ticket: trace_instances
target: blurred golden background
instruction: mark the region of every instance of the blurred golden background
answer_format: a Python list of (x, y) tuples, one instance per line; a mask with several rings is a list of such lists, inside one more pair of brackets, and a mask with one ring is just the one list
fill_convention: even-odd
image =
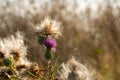
[[(31, 27), (36, 25), (36, 24), (41, 22), (44, 18), (49, 17), (58, 21), (61, 22), (61, 26), (63, 27), (63, 33), (62, 37), (58, 40), (58, 46), (56, 54), (60, 56), (60, 62), (68, 60), (72, 55), (81, 60), (82, 63), (86, 63), (92, 66), (97, 70), (97, 72), (102, 79), (103, 80), (120, 80), (120, 28), (120, 1), (116, 0), (107, 0), (100, 3), (99, 0), (94, 3), (91, 3), (92, 7), (89, 6), (91, 5), (87, 5), (81, 9), (80, 8), (82, 3), (80, 4), (79, 5), (80, 1), (74, 0), (69, 1), (67, 0), (55, 0), (45, 1), (47, 2), (40, 0), (26, 0), (23, 5), (22, 0), (17, 0), (13, 1), (7, 0), (4, 1), (0, 0), (0, 37), (3, 38), (10, 35), (16, 33), (14, 32), (20, 31), (24, 33), (25, 37), (25, 43), (28, 47), (29, 52), (28, 53), (30, 58), (37, 61), (41, 64), (44, 60), (42, 56), (44, 51), (44, 48), (40, 47), (37, 43), (37, 39)], [(83, 3), (87, 3), (87, 1)], [(90, 0), (88, 1), (92, 1), (94, 0)]]

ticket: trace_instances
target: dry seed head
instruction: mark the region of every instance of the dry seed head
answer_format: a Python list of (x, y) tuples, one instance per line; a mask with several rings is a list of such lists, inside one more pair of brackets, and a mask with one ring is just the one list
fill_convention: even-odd
[(18, 51), (11, 51), (10, 55), (11, 54), (12, 54), (15, 61), (18, 61), (20, 57), (20, 52)]
[(0, 67), (2, 65), (4, 57), (5, 57), (5, 53), (4, 52), (0, 52)]
[(27, 51), (27, 47), (24, 45), (23, 34), (19, 32), (15, 33), (15, 35), (12, 35), (6, 38), (2, 39), (0, 39), (0, 51), (4, 51), (6, 53), (5, 56), (6, 57), (13, 57), (12, 53), (11, 55), (10, 53), (14, 51), (17, 52), (19, 52), (20, 56), (26, 56)]
[(5, 57), (5, 53), (4, 53), (0, 51), (0, 59), (3, 59)]
[(56, 37), (57, 38), (59, 36), (61, 36), (61, 32), (62, 28), (61, 29), (60, 23), (57, 22), (57, 21), (49, 19), (50, 18), (45, 18), (45, 20), (40, 23), (42, 24), (38, 24), (35, 29), (35, 31), (43, 35), (48, 36)]
[(25, 65), (27, 69), (28, 68), (30, 67), (32, 63), (25, 57), (20, 57), (19, 61), (18, 61), (14, 64), (17, 66), (21, 65)]
[(9, 48), (7, 43), (6, 45), (6, 41), (3, 40), (5, 39), (0, 39), (0, 52), (3, 53), (4, 53), (4, 57), (10, 55), (8, 54), (9, 52)]
[(25, 65), (18, 65), (17, 64), (16, 69), (19, 71), (23, 69), (27, 69), (29, 67)]
[(3, 52), (4, 50), (5, 55), (4, 53), (5, 58), (13, 58), (16, 62), (15, 61), (15, 66), (22, 65), (30, 66), (31, 64), (31, 62), (27, 60), (26, 56), (27, 52), (27, 48), (24, 44), (23, 34), (19, 32), (17, 32), (14, 36), (12, 35), (9, 37), (2, 39), (0, 39), (0, 51)]
[(39, 74), (39, 67), (37, 63), (33, 63), (30, 69), (31, 69), (32, 73), (36, 75)]
[(68, 61), (67, 63), (62, 63), (61, 67), (62, 65), (62, 68), (59, 73), (61, 78), (61, 79), (66, 80), (70, 80), (70, 77), (71, 79), (73, 78), (73, 77), (71, 78), (72, 75), (73, 76), (75, 77), (74, 78), (82, 80), (95, 80), (93, 74), (94, 76), (95, 72), (93, 69), (92, 71), (88, 69), (85, 65), (82, 64), (73, 57), (69, 60)]

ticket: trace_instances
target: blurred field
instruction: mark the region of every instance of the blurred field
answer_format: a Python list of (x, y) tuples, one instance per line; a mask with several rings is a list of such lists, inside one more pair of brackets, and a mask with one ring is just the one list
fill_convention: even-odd
[(68, 4), (66, 0), (51, 0), (51, 1), (47, 3), (47, 2), (37, 6), (35, 6), (35, 2), (34, 0), (30, 0), (28, 5), (25, 7), (21, 5), (17, 5), (19, 6), (17, 7), (8, 1), (5, 2), (5, 4), (0, 6), (0, 37), (2, 38), (10, 35), (13, 34), (18, 31), (22, 31), (25, 35), (25, 43), (28, 47), (29, 52), (28, 53), (30, 58), (37, 61), (41, 64), (44, 63), (44, 58), (42, 57), (44, 50), (44, 48), (40, 47), (37, 43), (37, 39), (33, 31), (32, 26), (35, 26), (36, 24), (41, 22), (45, 17), (49, 17), (58, 21), (61, 22), (61, 26), (63, 27), (63, 34), (61, 38), (58, 41), (57, 55), (60, 55), (60, 63), (67, 60), (73, 55), (83, 63), (86, 63), (90, 65), (97, 70), (98, 75), (100, 76), (102, 80), (120, 80), (120, 28), (120, 5), (114, 6), (113, 7), (112, 2), (107, 1), (104, 6), (98, 3), (98, 9), (94, 14), (89, 5), (84, 11), (78, 12), (75, 11), (79, 8), (77, 4), (74, 0), (69, 10)]

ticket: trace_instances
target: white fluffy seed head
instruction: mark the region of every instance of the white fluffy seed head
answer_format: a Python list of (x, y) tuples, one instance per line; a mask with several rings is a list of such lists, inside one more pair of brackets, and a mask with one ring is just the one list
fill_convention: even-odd
[(46, 18), (40, 23), (42, 24), (38, 24), (35, 28), (35, 31), (41, 34), (51, 36), (57, 38), (57, 37), (63, 35), (61, 33), (62, 29), (60, 25), (60, 23), (55, 20), (52, 20), (48, 18)]
[[(16, 35), (12, 35), (6, 38), (2, 39), (0, 39), (0, 51), (5, 54), (3, 55), (6, 57), (13, 58), (15, 61), (15, 66), (22, 65), (29, 66), (27, 67), (31, 66), (31, 62), (29, 61), (28, 60), (26, 56), (27, 54), (27, 46), (24, 45), (24, 36), (21, 32), (17, 32), (17, 33), (14, 34)], [(17, 62), (16, 60), (17, 58)]]
[(20, 56), (26, 56), (27, 51), (27, 47), (24, 45), (23, 34), (19, 32), (17, 32), (14, 37), (13, 35), (12, 35), (6, 38), (2, 39), (0, 39), (0, 51), (2, 51), (6, 53), (5, 56), (8, 57), (12, 56), (12, 54), (9, 54), (13, 51), (17, 51), (16, 52), (18, 51)]
[(75, 79), (80, 80), (96, 80), (94, 79), (95, 71), (96, 70), (91, 70), (89, 69), (84, 65), (78, 61), (73, 57), (69, 60), (68, 61), (67, 63), (62, 63), (61, 66), (62, 67), (60, 71), (59, 70), (59, 74), (62, 80), (75, 80), (73, 79), (77, 80)]

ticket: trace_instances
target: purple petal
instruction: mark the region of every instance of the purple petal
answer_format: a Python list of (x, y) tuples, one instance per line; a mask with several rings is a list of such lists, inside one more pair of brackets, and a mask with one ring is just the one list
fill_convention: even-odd
[(57, 44), (55, 39), (47, 38), (44, 40), (44, 45), (49, 48), (56, 48), (56, 46)]

